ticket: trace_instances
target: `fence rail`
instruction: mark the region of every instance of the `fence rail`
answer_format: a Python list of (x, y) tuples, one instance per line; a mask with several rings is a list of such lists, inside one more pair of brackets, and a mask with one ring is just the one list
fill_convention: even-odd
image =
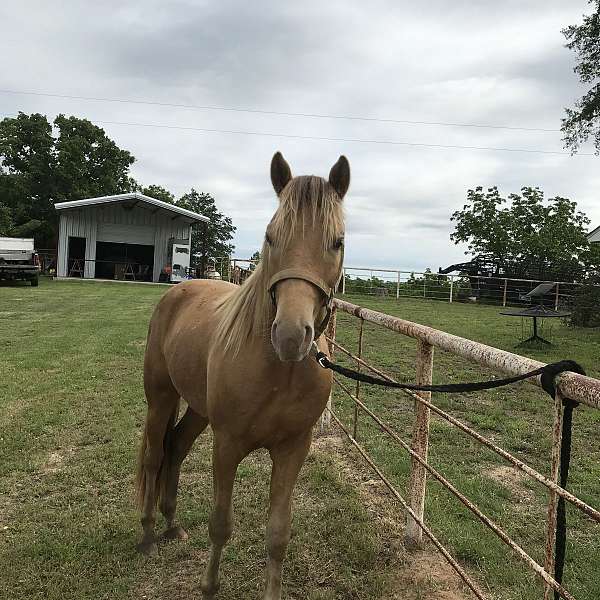
[[(532, 303), (526, 295), (541, 283), (546, 283), (550, 280), (536, 280), (501, 277), (450, 275), (422, 272), (361, 267), (344, 267), (340, 291), (342, 295), (355, 293), (400, 299), (404, 297), (436, 299), (450, 302), (461, 301), (483, 302), (505, 306), (525, 306)], [(552, 281), (555, 285), (552, 291), (544, 297), (543, 302), (548, 307), (558, 308), (571, 306), (575, 294), (582, 284), (562, 281)]]
[[(533, 302), (525, 295), (541, 283), (548, 283), (550, 280), (537, 280), (500, 277), (449, 275), (403, 270), (345, 266), (337, 295), (365, 294), (386, 298), (422, 298), (453, 302), (459, 301), (487, 303), (504, 306), (525, 306), (542, 303), (549, 308), (571, 308), (576, 291), (584, 284), (571, 282), (553, 281), (555, 285), (551, 292)], [(256, 266), (257, 260), (226, 257), (221, 257), (210, 262), (221, 279), (241, 284)]]
[[(524, 564), (545, 583), (544, 599), (549, 600), (553, 592), (568, 600), (575, 600), (573, 595), (554, 577), (554, 552), (558, 498), (569, 503), (600, 524), (600, 512), (559, 485), (559, 461), (562, 432), (563, 399), (568, 398), (593, 409), (600, 410), (600, 380), (570, 372), (561, 374), (557, 381), (557, 391), (553, 405), (554, 419), (550, 478), (546, 477), (485, 437), (432, 403), (430, 392), (403, 391), (415, 400), (415, 415), (412, 440), (410, 444), (403, 440), (393, 428), (365, 405), (360, 398), (360, 382), (353, 391), (336, 377), (333, 382), (354, 402), (354, 422), (352, 428), (345, 426), (335, 411), (330, 400), (322, 422), (323, 427), (328, 427), (332, 418), (407, 512), (406, 539), (417, 546), (421, 543), (423, 532), (430, 539), (477, 598), (481, 600), (488, 597), (466, 573), (424, 522), (424, 510), (427, 474), (431, 476), (447, 489), (518, 556)], [(468, 435), (546, 487), (549, 493), (546, 526), (545, 560), (543, 566), (537, 562), (501, 528), (487, 516), (449, 481), (428, 463), (429, 425), (431, 411)], [(428, 384), (432, 383), (433, 355), (435, 347), (442, 349), (471, 362), (511, 375), (516, 375), (541, 367), (543, 363), (450, 334), (336, 299), (326, 335), (331, 355), (339, 350), (356, 362), (357, 369), (367, 369), (393, 382), (393, 377), (362, 360), (364, 322), (370, 322), (417, 340), (416, 383)], [(407, 451), (411, 458), (411, 468), (406, 500), (357, 440), (356, 435), (359, 413), (366, 414), (395, 443)], [(336, 341), (336, 311), (341, 311), (359, 319), (358, 351), (356, 355)], [(541, 386), (539, 378), (529, 380), (533, 385)]]

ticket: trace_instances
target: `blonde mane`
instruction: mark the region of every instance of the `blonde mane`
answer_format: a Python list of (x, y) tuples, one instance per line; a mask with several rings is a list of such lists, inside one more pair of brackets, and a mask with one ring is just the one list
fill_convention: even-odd
[[(342, 201), (331, 185), (325, 179), (315, 176), (300, 176), (291, 180), (281, 192), (279, 206), (268, 227), (269, 236), (276, 242), (279, 248), (285, 249), (298, 234), (300, 229), (302, 237), (306, 226), (314, 227), (319, 222), (323, 228), (322, 247), (324, 253), (343, 232), (344, 225)], [(215, 342), (223, 347), (226, 352), (238, 353), (243, 344), (253, 336), (269, 336), (271, 323), (274, 317), (274, 310), (268, 291), (268, 283), (273, 275), (270, 257), (270, 246), (265, 240), (261, 253), (261, 261), (247, 280), (238, 288), (233, 290), (220, 301), (216, 309), (216, 315), (219, 322), (215, 332)]]

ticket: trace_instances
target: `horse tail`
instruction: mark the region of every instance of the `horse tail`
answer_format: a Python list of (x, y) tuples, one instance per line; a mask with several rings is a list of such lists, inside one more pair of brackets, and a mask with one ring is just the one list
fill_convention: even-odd
[[(174, 403), (173, 407), (169, 415), (168, 421), (164, 436), (162, 441), (163, 447), (162, 459), (156, 474), (155, 484), (157, 492), (154, 496), (155, 505), (160, 498), (164, 497), (169, 466), (171, 461), (172, 447), (172, 442), (174, 435), (174, 430), (179, 412), (180, 399), (178, 398)], [(148, 445), (148, 430), (145, 425), (143, 435), (138, 454), (135, 489), (136, 487), (136, 499), (138, 508), (142, 511), (148, 483), (145, 465), (145, 461)]]

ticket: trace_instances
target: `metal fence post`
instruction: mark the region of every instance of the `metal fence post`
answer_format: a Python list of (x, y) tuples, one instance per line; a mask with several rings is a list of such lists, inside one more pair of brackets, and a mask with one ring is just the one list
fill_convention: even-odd
[[(555, 395), (554, 408), (554, 416), (551, 459), (551, 469), (549, 479), (558, 484), (563, 420), (563, 400), (558, 390)], [(558, 494), (552, 490), (549, 490), (549, 495), (547, 515), (545, 558), (544, 568), (550, 575), (554, 576), (554, 548), (556, 532)], [(547, 584), (545, 585), (544, 600), (550, 600), (553, 596), (553, 588)]]
[(554, 311), (558, 311), (559, 301), (559, 282), (556, 282), (555, 301)]
[[(408, 500), (412, 509), (419, 518), (423, 520), (426, 488), (426, 470), (416, 459), (412, 458), (408, 495)], [(422, 459), (427, 460), (430, 416), (430, 409), (419, 402), (415, 400), (415, 422), (413, 431), (412, 448)], [(434, 346), (422, 340), (417, 340), (417, 353), (416, 380), (417, 384), (432, 384), (432, 379)], [(418, 546), (422, 545), (422, 530), (414, 519), (408, 514), (405, 538), (409, 545)], [(425, 400), (431, 400), (431, 392), (416, 392)]]
[[(330, 392), (329, 398), (327, 403), (327, 407), (322, 414), (320, 420), (320, 426), (321, 432), (323, 432), (330, 429), (331, 423), (331, 416), (329, 411), (333, 409), (332, 402), (332, 393)], [(335, 306), (332, 306), (332, 309), (330, 319), (325, 331), (325, 336), (335, 342), (336, 328), (336, 314), (337, 310)], [(328, 349), (331, 360), (333, 359), (334, 351), (334, 347), (332, 343), (328, 342)]]
[(504, 282), (503, 298), (503, 302), (502, 306), (504, 307), (506, 306), (507, 294), (507, 281), (508, 281), (505, 277)]
[(453, 275), (450, 275), (450, 288), (449, 299), (449, 303), (452, 303), (453, 301), (453, 283), (454, 285)]
[(399, 270), (397, 273), (397, 278), (396, 295), (396, 299), (399, 299), (400, 295), (400, 282), (401, 274)]
[(346, 291), (346, 271), (345, 266), (342, 270), (342, 289), (341, 291), (342, 295), (345, 295)]
[[(364, 319), (360, 318), (360, 323), (358, 343), (358, 350), (357, 355), (359, 359), (362, 359), (363, 339), (364, 323)], [(355, 402), (354, 407), (353, 437), (356, 441), (357, 437), (357, 432), (359, 413), (358, 406)], [(355, 395), (358, 400), (360, 397), (360, 382), (358, 379), (356, 382)], [(360, 372), (361, 366), (360, 362), (357, 362), (357, 371)]]

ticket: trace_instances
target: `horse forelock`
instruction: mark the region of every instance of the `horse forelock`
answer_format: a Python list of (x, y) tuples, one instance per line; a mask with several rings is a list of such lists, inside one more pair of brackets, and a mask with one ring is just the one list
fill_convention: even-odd
[[(325, 179), (315, 176), (301, 176), (293, 178), (279, 195), (280, 203), (269, 225), (269, 233), (276, 241), (279, 247), (285, 249), (299, 235), (304, 237), (306, 227), (314, 227), (319, 222), (323, 228), (322, 249), (324, 253), (343, 232), (344, 226), (342, 202), (334, 189)], [(274, 313), (268, 289), (268, 282), (274, 273), (270, 253), (270, 246), (264, 241), (261, 253), (261, 261), (252, 274), (242, 285), (224, 297), (217, 308), (218, 325), (215, 334), (215, 342), (235, 355), (252, 336), (269, 338), (270, 326)]]

